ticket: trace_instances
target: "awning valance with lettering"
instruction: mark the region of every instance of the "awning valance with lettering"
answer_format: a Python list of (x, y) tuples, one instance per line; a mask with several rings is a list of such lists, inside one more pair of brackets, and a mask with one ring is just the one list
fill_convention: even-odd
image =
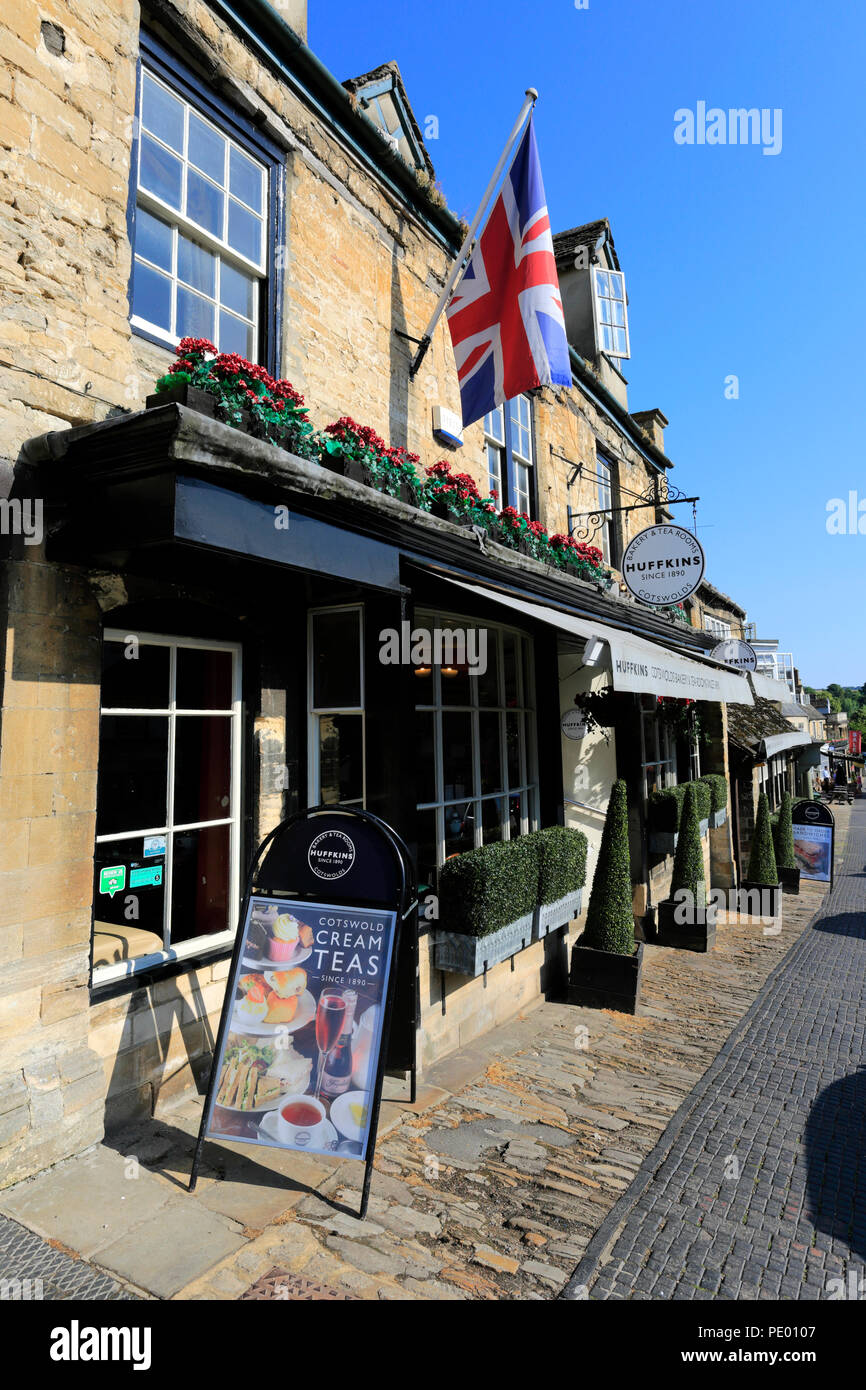
[(495, 602), (528, 618), (543, 622), (566, 634), (584, 639), (598, 638), (609, 646), (614, 690), (746, 705), (753, 705), (752, 693), (745, 676), (719, 663), (690, 658), (654, 642), (589, 618), (581, 618), (540, 603), (529, 602), (512, 595), (449, 578), (446, 582), (482, 598)]

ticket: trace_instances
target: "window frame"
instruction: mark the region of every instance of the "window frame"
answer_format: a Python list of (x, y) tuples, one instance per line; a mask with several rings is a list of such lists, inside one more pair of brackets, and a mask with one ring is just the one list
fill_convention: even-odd
[[(163, 951), (94, 968), (93, 949), (97, 908), (96, 893), (92, 904), (90, 982), (93, 989), (205, 953), (219, 952), (235, 941), (240, 904), (241, 886), (243, 759), (243, 651), (241, 642), (139, 631), (131, 635), (129, 628), (104, 628), (101, 642), (125, 642), (134, 634), (140, 645), (169, 647), (171, 654), (169, 700), (167, 708), (104, 706), (100, 695), (99, 713), (100, 727), (103, 716), (166, 717), (168, 722), (167, 781), (172, 793), (167, 797), (165, 826), (132, 829), (94, 836), (94, 846), (148, 836), (173, 836), (175, 831), (229, 825), (228, 920), (232, 924), (220, 932), (193, 937), (174, 946), (170, 945), (173, 855), (165, 855)], [(229, 814), (221, 819), (174, 825), (175, 730), (177, 717), (204, 716), (225, 718), (231, 720)], [(178, 711), (175, 705), (177, 649), (229, 652), (232, 656), (232, 702), (230, 711), (185, 709)]]
[[(511, 839), (509, 808), (511, 796), (525, 797), (526, 814), (521, 810), (521, 837), (540, 825), (540, 789), (536, 726), (537, 714), (534, 645), (532, 637), (521, 629), (476, 618), (425, 608), (415, 612), (414, 627), (420, 629), (484, 627), (489, 633), (496, 632), (497, 679), (499, 699), (497, 706), (479, 705), (477, 678), (469, 685), (473, 696), (469, 705), (442, 703), (442, 672), (434, 665), (430, 676), (432, 701), (415, 700), (413, 713), (432, 714), (435, 797), (433, 801), (415, 803), (416, 815), (433, 811), (435, 817), (436, 873), (446, 859), (445, 814), (452, 807), (473, 807), (473, 848), (482, 848), (484, 819), (481, 807), (483, 801), (501, 800), (506, 804), (504, 819), (500, 818), (501, 842)], [(471, 794), (457, 799), (446, 797), (442, 714), (470, 713), (472, 751)], [(482, 792), (480, 757), (481, 745), (479, 715), (488, 711), (500, 716), (500, 764), (506, 785), (492, 792)], [(504, 638), (507, 633), (516, 639), (519, 704), (510, 708), (506, 703)], [(508, 775), (507, 714), (520, 715), (520, 784), (512, 788)]]
[[(499, 477), (498, 504), (500, 509), (511, 505), (534, 520), (537, 516), (537, 454), (533, 397), (525, 392), (518, 396), (502, 403), (482, 418), (488, 485), (494, 472), (490, 465), (491, 449), (498, 453), (498, 473)], [(527, 458), (514, 446), (517, 427), (512, 419), (511, 408), (518, 401), (526, 401), (529, 422), (523, 428), (527, 430), (531, 457)], [(518, 469), (526, 470), (527, 476), (527, 488), (518, 490)], [(501, 424), (501, 437), (492, 430), (491, 423), (497, 416)], [(521, 506), (521, 494), (527, 498), (526, 506)]]
[(616, 520), (614, 509), (618, 505), (619, 491), (618, 469), (616, 460), (596, 449), (595, 459), (598, 511), (600, 515), (608, 514), (603, 522), (600, 533), (602, 554), (606, 564), (614, 568), (619, 568), (621, 557), (620, 532)]
[[(258, 340), (253, 360), (265, 366), (272, 375), (279, 376), (282, 327), (283, 257), (276, 253), (285, 242), (285, 153), (277, 144), (204, 85), (176, 55), (146, 30), (141, 31), (137, 69), (127, 210), (127, 231), (131, 254), (128, 290), (130, 328), (133, 334), (170, 352), (178, 340), (141, 325), (132, 315), (132, 294), (135, 263), (135, 236), (138, 201), (138, 174), (141, 140), (138, 115), (140, 109), (143, 68), (149, 71), (203, 118), (265, 168), (267, 185), (263, 222), (263, 267), (257, 319)], [(250, 270), (253, 263), (144, 190), (145, 210), (172, 222), (173, 245), (177, 240), (176, 228), (216, 250), (230, 264)]]
[[(307, 781), (310, 805), (321, 804), (320, 733), (320, 718), (335, 715), (355, 715), (361, 718), (362, 777), (362, 797), (348, 802), (327, 804), (366, 807), (367, 783), (367, 764), (365, 658), (365, 609), (363, 603), (321, 604), (308, 610), (307, 619), (307, 708), (308, 754)], [(314, 659), (314, 620), (316, 616), (336, 612), (356, 612), (359, 617), (359, 690), (361, 702), (359, 706), (315, 706), (314, 699), (315, 664)]]
[[(591, 288), (593, 311), (593, 321), (596, 345), (598, 353), (612, 359), (625, 360), (631, 357), (628, 315), (628, 303), (624, 272), (597, 265), (591, 267)], [(601, 306), (603, 302), (622, 303), (624, 323), (620, 325), (604, 323), (601, 316)], [(603, 274), (617, 278), (623, 294), (619, 296), (602, 295), (598, 290), (597, 274)], [(608, 346), (604, 341), (604, 329), (621, 328), (625, 335), (625, 351), (620, 351), (614, 346)]]

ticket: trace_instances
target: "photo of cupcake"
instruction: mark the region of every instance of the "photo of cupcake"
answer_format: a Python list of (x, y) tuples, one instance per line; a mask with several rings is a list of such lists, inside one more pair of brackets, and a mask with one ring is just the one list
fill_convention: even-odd
[(293, 958), (297, 951), (300, 941), (300, 930), (302, 925), (291, 913), (281, 913), (277, 917), (271, 929), (271, 934), (268, 946), (268, 954), (271, 960), (278, 961), (287, 961)]

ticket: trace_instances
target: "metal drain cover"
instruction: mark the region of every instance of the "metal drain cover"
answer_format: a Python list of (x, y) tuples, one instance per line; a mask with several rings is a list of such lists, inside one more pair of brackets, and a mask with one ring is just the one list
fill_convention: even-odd
[(301, 1274), (296, 1274), (275, 1267), (261, 1277), (240, 1296), (240, 1300), (327, 1301), (361, 1301), (354, 1295), (344, 1293), (310, 1279)]

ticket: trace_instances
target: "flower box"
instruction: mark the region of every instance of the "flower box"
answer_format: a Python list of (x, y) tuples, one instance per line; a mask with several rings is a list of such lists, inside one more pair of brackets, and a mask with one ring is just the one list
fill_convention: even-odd
[(369, 475), (365, 466), (361, 461), (342, 454), (332, 454), (324, 453), (321, 462), (325, 468), (353, 481), (364, 484), (369, 484)]
[(185, 406), (211, 418), (216, 416), (216, 397), (212, 394), (183, 381), (167, 390), (152, 393), (146, 397), (145, 405), (148, 410), (171, 404), (177, 404)]
[(599, 950), (581, 945), (582, 939), (572, 949), (567, 1003), (575, 1005), (610, 1008), (620, 1012), (635, 1014), (639, 999), (644, 949), (643, 943), (637, 943), (634, 953), (628, 956)]
[(534, 913), (529, 913), (487, 935), (479, 937), (439, 930), (434, 935), (434, 965), (441, 970), (477, 977), (495, 965), (509, 958), (532, 944)]
[(550, 932), (567, 925), (580, 914), (582, 903), (582, 889), (578, 889), (555, 901), (538, 905), (535, 911), (533, 923), (534, 939), (541, 939)]
[(710, 812), (709, 824), (711, 828), (718, 828), (724, 825), (727, 820), (727, 809), (723, 808), (722, 810)]

